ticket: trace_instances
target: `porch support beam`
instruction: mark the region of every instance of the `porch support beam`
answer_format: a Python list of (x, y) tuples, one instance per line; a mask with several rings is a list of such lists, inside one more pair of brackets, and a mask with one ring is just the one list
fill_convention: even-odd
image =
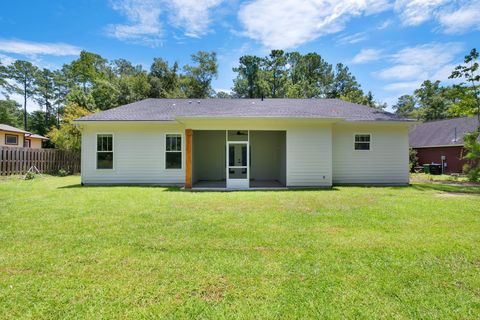
[(192, 129), (185, 129), (186, 155), (186, 161), (185, 182), (185, 188), (187, 189), (191, 189), (192, 187)]

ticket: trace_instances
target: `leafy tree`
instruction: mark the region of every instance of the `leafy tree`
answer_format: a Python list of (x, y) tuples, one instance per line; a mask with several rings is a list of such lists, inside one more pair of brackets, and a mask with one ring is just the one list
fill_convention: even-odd
[(449, 102), (444, 95), (444, 88), (440, 86), (440, 81), (433, 82), (429, 80), (427, 80), (422, 83), (421, 87), (414, 92), (418, 102), (420, 110), (420, 118), (425, 121), (429, 121), (443, 119), (447, 118), (451, 115), (448, 114)]
[(54, 99), (55, 95), (54, 86), (55, 86), (54, 79), (54, 73), (48, 69), (44, 68), (44, 69), (36, 73), (34, 83), (35, 81), (35, 86), (34, 99), (39, 105), (45, 108), (45, 127), (48, 127), (50, 118), (50, 115), (52, 111), (52, 106)]
[(8, 85), (7, 79), (8, 77), (8, 71), (7, 67), (3, 66), (3, 65), (0, 60), (0, 93), (5, 93), (6, 90)]
[(410, 148), (409, 149), (409, 164), (410, 172), (414, 172), (415, 167), (419, 166), (418, 158), (416, 149)]
[[(471, 91), (470, 95), (476, 100), (477, 111), (478, 127), (478, 131), (480, 131), (480, 99), (477, 85), (480, 80), (479, 65), (478, 61), (479, 57), (479, 52), (475, 48), (471, 50), (469, 55), (465, 56), (464, 61), (464, 65), (460, 65), (455, 68), (450, 77), (451, 78), (462, 78), (471, 84)], [(465, 113), (469, 113), (468, 111)]]
[(28, 119), (30, 124), (29, 127), (30, 127), (29, 131), (35, 133), (45, 136), (53, 125), (54, 127), (56, 123), (56, 119), (52, 117), (47, 118), (46, 112), (41, 110), (36, 110), (30, 113), (29, 112)]
[(266, 75), (266, 80), (268, 84), (270, 90), (268, 96), (274, 98), (283, 97), (285, 90), (285, 83), (287, 79), (287, 69), (286, 71), (287, 58), (283, 50), (272, 50), (269, 56), (264, 59)]
[[(94, 101), (93, 105), (97, 108), (101, 110), (107, 110), (118, 106), (119, 95), (119, 91), (117, 86), (113, 83), (109, 81), (100, 79), (95, 82), (91, 92), (91, 96)], [(91, 110), (90, 108), (87, 109)]]
[(190, 98), (207, 98), (212, 94), (211, 81), (218, 76), (218, 66), (215, 52), (210, 52), (200, 51), (190, 57), (195, 64), (194, 66), (186, 65), (184, 68), (186, 78), (185, 81), (186, 96)]
[(480, 132), (475, 132), (467, 133), (464, 137), (464, 147), (465, 153), (462, 158), (468, 162), (463, 166), (463, 170), (467, 175), (470, 181), (480, 181), (480, 143), (479, 138)]
[(105, 76), (107, 72), (107, 60), (97, 54), (92, 53), (85, 51), (81, 51), (79, 59), (75, 60), (69, 65), (64, 65), (64, 71), (68, 78), (75, 84), (80, 85), (85, 93), (87, 92), (87, 88), (91, 87), (96, 80)]
[(412, 117), (414, 112), (416, 108), (415, 98), (411, 95), (403, 95), (399, 97), (397, 102), (392, 108), (397, 115), (408, 118), (408, 117)]
[(224, 91), (223, 91), (217, 91), (215, 94), (214, 98), (223, 99), (230, 99), (234, 97), (229, 93)]
[(287, 83), (287, 97), (294, 98), (323, 98), (330, 94), (333, 90), (334, 74), (332, 65), (328, 64), (318, 53), (309, 53), (303, 56), (297, 52), (287, 53), (288, 63), (290, 67), (289, 83)]
[(87, 94), (82, 88), (78, 87), (75, 87), (69, 91), (66, 98), (67, 104), (75, 104), (81, 107), (90, 111), (95, 111), (96, 107), (95, 101), (91, 93), (87, 92)]
[(245, 98), (258, 98), (262, 96), (263, 92), (261, 83), (260, 78), (261, 58), (254, 56), (247, 55), (240, 57), (239, 62), (239, 66), (233, 69), (233, 71), (239, 73), (234, 81), (234, 86), (233, 90), (238, 97)]
[(53, 127), (47, 135), (55, 145), (57, 148), (65, 150), (80, 150), (81, 146), (81, 133), (78, 129), (73, 123), (75, 119), (91, 114), (91, 112), (75, 103), (70, 102), (66, 106), (61, 123), (60, 128)]
[(175, 62), (171, 68), (168, 63), (168, 62), (160, 58), (154, 58), (154, 61), (151, 66), (150, 71), (150, 80), (151, 92), (150, 97), (155, 98), (164, 98), (181, 97), (185, 95), (180, 91), (179, 85), (178, 64)]
[(27, 61), (17, 60), (8, 67), (7, 71), (7, 75), (9, 79), (13, 80), (14, 84), (8, 86), (9, 92), (13, 92), (23, 96), (24, 98), (24, 129), (28, 131), (27, 118), (27, 100), (34, 94), (36, 89), (35, 80), (36, 76), (38, 72), (38, 68), (31, 63)]
[(125, 59), (117, 59), (112, 61), (111, 66), (112, 70), (114, 74), (115, 75), (119, 77), (124, 76), (133, 76), (144, 71), (141, 65), (134, 66), (131, 62)]
[(361, 103), (363, 96), (363, 92), (360, 87), (360, 85), (357, 81), (355, 77), (350, 72), (348, 67), (343, 65), (342, 63), (337, 63), (335, 70), (335, 74), (333, 82), (333, 89), (328, 98), (342, 98), (344, 100), (356, 103)]
[(461, 84), (457, 84), (449, 87), (444, 88), (443, 96), (450, 101), (450, 105), (447, 111), (449, 115), (455, 117), (470, 116), (475, 116), (478, 112), (477, 101), (475, 97), (474, 89), (472, 87)]
[(12, 100), (0, 100), (0, 123), (10, 125), (16, 127), (21, 127), (22, 123), (22, 115), (23, 115), (21, 107), (16, 101)]

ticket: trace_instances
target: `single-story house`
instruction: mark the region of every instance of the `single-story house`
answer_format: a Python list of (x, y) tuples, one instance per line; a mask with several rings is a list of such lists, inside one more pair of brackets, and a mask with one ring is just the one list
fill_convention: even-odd
[(42, 148), (42, 140), (48, 140), (48, 138), (8, 125), (4, 124), (0, 124), (0, 146), (17, 147), (22, 147), (39, 149)]
[(409, 136), (409, 141), (410, 147), (417, 151), (418, 160), (420, 165), (434, 163), (439, 164), (443, 164), (443, 172), (448, 174), (455, 173), (462, 173), (462, 168), (465, 162), (462, 157), (464, 142), (463, 140), (465, 133), (476, 131), (478, 126), (478, 121), (477, 117), (464, 117), (458, 118), (435, 121), (428, 122), (416, 125), (412, 129)]
[(335, 99), (203, 99), (199, 100), (177, 99), (147, 99), (80, 118), (75, 121), (82, 133), (81, 158), (81, 179), (83, 184), (140, 184), (181, 185), (187, 188), (219, 188), (238, 189), (280, 187), (329, 187), (333, 184), (358, 184), (405, 185), (409, 183), (408, 134), (411, 121), (387, 112)]

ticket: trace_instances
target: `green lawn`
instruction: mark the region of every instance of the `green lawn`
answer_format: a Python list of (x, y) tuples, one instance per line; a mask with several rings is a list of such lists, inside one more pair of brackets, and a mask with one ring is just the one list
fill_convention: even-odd
[(421, 184), (400, 188), (387, 187), (381, 188), (344, 187), (325, 190), (261, 192), (197, 193), (154, 187), (79, 187), (79, 177), (50, 178), (27, 181), (12, 178), (0, 180), (0, 319), (29, 318), (85, 318), (89, 319), (112, 318), (134, 319), (143, 318), (334, 318), (445, 318), (478, 319), (480, 315), (480, 188)]

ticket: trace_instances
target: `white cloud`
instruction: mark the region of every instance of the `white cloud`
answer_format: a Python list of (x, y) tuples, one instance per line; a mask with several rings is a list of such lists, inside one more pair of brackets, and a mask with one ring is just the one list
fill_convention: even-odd
[(2, 54), (0, 54), (0, 62), (4, 65), (8, 65), (14, 62), (17, 59), (12, 58), (12, 57)]
[(416, 80), (414, 81), (410, 81), (400, 82), (390, 83), (383, 87), (385, 90), (392, 91), (399, 91), (407, 93), (412, 93), (415, 89), (419, 88), (422, 82), (421, 80)]
[(156, 47), (162, 43), (164, 30), (163, 29), (162, 19), (165, 15), (176, 27), (183, 29), (186, 35), (192, 37), (198, 37), (207, 33), (211, 22), (210, 11), (224, 0), (111, 0), (112, 8), (124, 15), (127, 19), (127, 24), (115, 24), (107, 26), (107, 33), (112, 36), (120, 40)]
[(395, 9), (398, 13), (401, 19), (403, 24), (409, 26), (416, 26), (421, 24), (429, 20), (433, 17), (436, 10), (441, 6), (448, 2), (448, 0), (397, 0), (395, 3)]
[(383, 22), (379, 25), (378, 25), (377, 29), (379, 30), (383, 30), (389, 27), (393, 22), (392, 20), (386, 20)]
[(377, 60), (381, 57), (382, 50), (376, 49), (362, 49), (351, 61), (351, 63), (355, 64), (359, 64)]
[(11, 53), (33, 57), (40, 55), (67, 56), (79, 55), (81, 49), (75, 46), (63, 43), (46, 43), (32, 42), (20, 40), (0, 40), (0, 52), (4, 52)]
[(358, 43), (364, 41), (368, 38), (366, 33), (364, 32), (360, 32), (358, 33), (354, 33), (356, 34), (342, 36), (338, 39), (338, 43), (343, 44), (353, 44)]
[(207, 33), (211, 20), (210, 11), (224, 1), (222, 0), (171, 0), (171, 7), (175, 13), (170, 16), (170, 18), (175, 25), (184, 29), (187, 36), (198, 37)]
[(452, 34), (462, 33), (469, 30), (480, 30), (480, 2), (477, 1), (458, 8), (454, 11), (446, 9), (438, 13), (438, 19), (443, 28), (444, 32)]
[(160, 21), (161, 5), (159, 1), (151, 0), (122, 0), (118, 1), (112, 1), (112, 5), (113, 9), (125, 15), (128, 21), (128, 24), (118, 24), (108, 26), (107, 30), (108, 34), (120, 40), (129, 41), (135, 43), (139, 43), (152, 46), (157, 46), (161, 44), (162, 34), (162, 30)]
[(307, 0), (303, 1), (289, 0), (256, 0), (242, 6), (239, 12), (238, 17), (244, 28), (244, 35), (260, 42), (266, 47), (284, 49), (296, 47), (304, 43), (325, 35), (335, 33), (344, 29), (347, 21), (355, 16), (372, 14), (380, 12), (389, 8), (389, 3), (385, 0), (347, 0), (343, 1), (329, 0)]
[(403, 25), (410, 26), (416, 26), (430, 20), (434, 20), (440, 24), (440, 30), (446, 33), (453, 34), (462, 33), (471, 30), (480, 30), (480, 2), (477, 0), (396, 0), (395, 5), (395, 11), (398, 13)]
[(447, 81), (451, 71), (453, 70), (456, 57), (463, 49), (463, 45), (456, 43), (431, 43), (412, 47), (407, 47), (387, 57), (394, 65), (373, 74), (384, 80), (397, 81), (386, 85), (383, 89), (390, 90), (408, 90), (416, 88), (425, 79)]

